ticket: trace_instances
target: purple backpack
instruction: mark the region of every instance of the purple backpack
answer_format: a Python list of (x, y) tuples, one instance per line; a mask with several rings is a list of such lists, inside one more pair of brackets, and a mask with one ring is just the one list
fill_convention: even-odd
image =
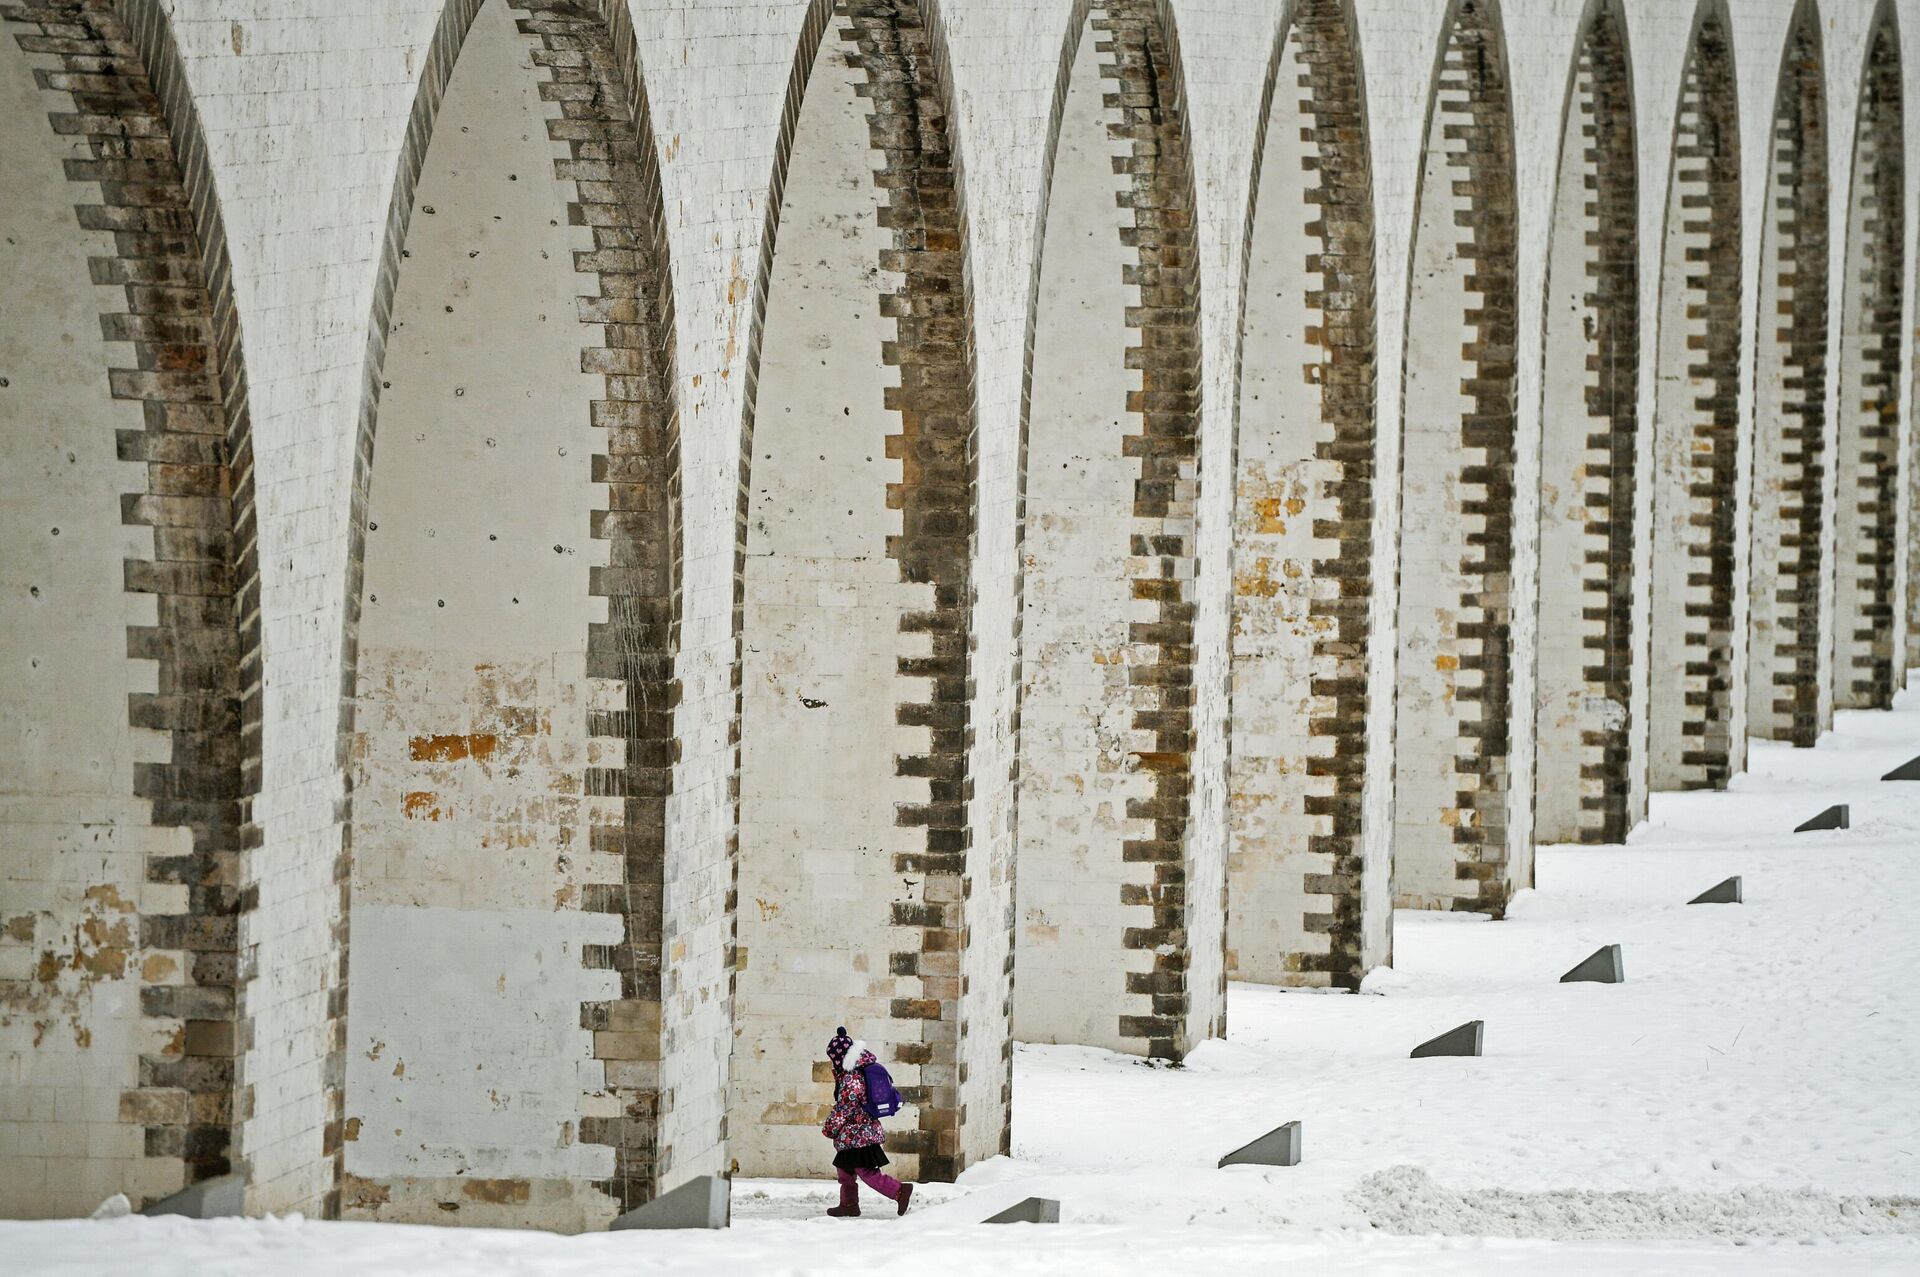
[(865, 1087), (864, 1111), (871, 1117), (879, 1119), (897, 1114), (904, 1102), (886, 1069), (877, 1062), (864, 1066), (862, 1070)]

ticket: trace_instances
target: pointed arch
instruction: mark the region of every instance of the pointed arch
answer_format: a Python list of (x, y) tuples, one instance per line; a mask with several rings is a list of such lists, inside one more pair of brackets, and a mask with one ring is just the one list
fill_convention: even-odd
[[(376, 298), (356, 481), (349, 640), (351, 910), (356, 961), (367, 969), (432, 971), (430, 979), (365, 981), (348, 989), (347, 1118), (366, 1133), (345, 1148), (346, 1213), (400, 1222), (535, 1223), (566, 1229), (593, 1227), (651, 1198), (671, 1166), (662, 1115), (703, 1106), (662, 1079), (674, 1035), (661, 975), (674, 921), (664, 910), (665, 814), (673, 776), (680, 567), (679, 455), (670, 294), (656, 157), (632, 31), (619, 0), (451, 0), (428, 57), (400, 163)], [(472, 1177), (540, 1182), (538, 1218), (465, 1192)], [(479, 1143), (462, 1114), (485, 1110), (490, 1092), (542, 1095)], [(483, 1018), (498, 1048), (473, 1065), (470, 1024)]]
[(1785, 48), (1773, 108), (1759, 278), (1755, 424), (1749, 596), (1748, 733), (1809, 748), (1831, 719), (1832, 702), (1824, 687), (1821, 594), (1828, 362), (1829, 188), (1824, 53), (1817, 9), (1812, 0), (1801, 0)]
[(1511, 100), (1499, 9), (1491, 0), (1456, 0), (1450, 11), (1429, 104), (1408, 306), (1403, 422), (1396, 718), (1394, 895), (1402, 905), (1502, 913), (1511, 893), (1531, 882), (1531, 864), (1511, 857), (1507, 836), (1517, 273)]
[[(77, 1153), (87, 1168), (61, 1185), (6, 1169), (17, 1153), (0, 1130), (0, 1215), (81, 1214), (106, 1182), (144, 1201), (243, 1166), (240, 1047), (247, 1037), (244, 974), (237, 959), (261, 732), (252, 448), (243, 353), (221, 212), (206, 145), (166, 14), (150, 0), (47, 0), (4, 12), (0, 81), (9, 108), (0, 135), (15, 193), (3, 210), (8, 287), (34, 304), (9, 306), (0, 322), (0, 403), (7, 417), (5, 539), (25, 552), (10, 558), (4, 652), (10, 676), (0, 706), (13, 747), (0, 771), (10, 913), (26, 916), (45, 955), (21, 995), (34, 1014), (1, 1031), (68, 1035), (69, 1051), (26, 1051), (23, 1087), (37, 1084), (120, 1093), (119, 1120)], [(53, 863), (81, 858), (90, 866), (83, 879)]]
[(1167, 6), (1151, 0), (1110, 0), (1085, 6), (1066, 43), (1038, 289), (1025, 465), (1017, 993), (1014, 1032), (1025, 1040), (1087, 1043), (1174, 1060), (1224, 1024), (1224, 908), (1188, 899), (1193, 690), (1194, 540), (1201, 354), (1193, 192), (1178, 41)]
[(1540, 562), (1552, 566), (1540, 576), (1537, 666), (1535, 836), (1538, 842), (1624, 842), (1629, 824), (1630, 707), (1633, 675), (1632, 613), (1639, 361), (1638, 178), (1631, 68), (1624, 14), (1616, 0), (1592, 0), (1576, 48), (1564, 118), (1547, 276), (1541, 448)]
[(1730, 23), (1721, 0), (1705, 0), (1698, 16), (1680, 87), (1662, 254), (1652, 473), (1651, 604), (1649, 632), (1649, 785), (1654, 790), (1722, 788), (1744, 757), (1744, 744), (1733, 739), (1734, 570), (1739, 512), (1737, 491), (1742, 298), (1739, 121)]
[(1895, 599), (1900, 568), (1897, 518), (1902, 472), (1899, 424), (1904, 375), (1901, 365), (1902, 325), (1906, 289), (1904, 87), (1897, 12), (1889, 0), (1882, 0), (1865, 53), (1853, 146), (1838, 357), (1839, 404), (1835, 435), (1833, 703), (1837, 708), (1890, 708), (1895, 690), (1904, 685), (1905, 659)]
[(1247, 980), (1352, 988), (1388, 954), (1387, 891), (1366, 888), (1391, 868), (1365, 862), (1364, 795), (1370, 623), (1377, 384), (1373, 197), (1363, 80), (1353, 14), (1341, 0), (1305, 0), (1276, 38), (1254, 150), (1245, 264), (1235, 460), (1234, 561), (1231, 679), (1229, 972)]
[(753, 320), (740, 549), (741, 654), (738, 892), (757, 906), (738, 917), (740, 967), (729, 1130), (735, 1163), (750, 1173), (818, 1174), (816, 1105), (828, 1098), (827, 1080), (795, 1086), (821, 1054), (817, 1025), (843, 1022), (898, 1068), (909, 1129), (888, 1143), (917, 1179), (944, 1180), (1007, 1145), (1005, 895), (994, 874), (972, 871), (969, 640), (975, 483), (973, 340), (962, 201), (938, 15), (919, 0), (821, 0), (809, 9), (788, 88)]

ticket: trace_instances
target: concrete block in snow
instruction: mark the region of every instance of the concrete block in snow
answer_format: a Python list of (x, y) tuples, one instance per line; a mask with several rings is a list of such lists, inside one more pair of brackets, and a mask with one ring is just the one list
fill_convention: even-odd
[(646, 1204), (614, 1218), (608, 1230), (647, 1229), (721, 1229), (730, 1226), (730, 1181), (720, 1176), (702, 1176), (678, 1187)]
[(1624, 975), (1621, 946), (1616, 943), (1602, 947), (1560, 978), (1561, 983), (1580, 982), (1592, 982), (1616, 984), (1624, 982)]
[(1056, 1199), (1029, 1197), (981, 1222), (990, 1224), (1025, 1223), (1059, 1223), (1059, 1203)]
[(1742, 903), (1742, 878), (1736, 875), (1728, 878), (1705, 891), (1688, 902), (1690, 904), (1711, 904)]
[(1842, 804), (1832, 806), (1796, 827), (1795, 833), (1830, 830), (1844, 830), (1850, 827), (1849, 806)]
[(1885, 781), (1920, 781), (1920, 757), (1915, 757), (1895, 768), (1881, 777)]
[(1221, 1158), (1218, 1164), (1221, 1168), (1235, 1164), (1278, 1166), (1293, 1166), (1299, 1163), (1301, 1156), (1302, 1126), (1298, 1120), (1288, 1122)]
[(1423, 1058), (1443, 1056), (1482, 1056), (1484, 1021), (1475, 1020), (1453, 1029), (1415, 1047), (1409, 1058)]
[(240, 1216), (244, 1213), (245, 1197), (245, 1180), (240, 1174), (228, 1174), (199, 1182), (144, 1207), (140, 1213), (149, 1216), (171, 1215), (199, 1219)]

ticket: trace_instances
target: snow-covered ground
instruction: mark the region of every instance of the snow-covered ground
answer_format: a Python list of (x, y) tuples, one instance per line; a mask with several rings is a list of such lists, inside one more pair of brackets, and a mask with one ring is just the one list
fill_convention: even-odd
[[(818, 1182), (738, 1181), (727, 1233), (628, 1233), (588, 1237), (281, 1220), (0, 1224), (0, 1269), (66, 1273), (793, 1273), (1148, 1272), (1481, 1273), (1920, 1272), (1920, 785), (1879, 783), (1879, 775), (1920, 751), (1920, 690), (1908, 690), (1892, 714), (1847, 714), (1812, 753), (1756, 743), (1748, 773), (1726, 794), (1662, 795), (1627, 847), (1544, 849), (1537, 890), (1518, 897), (1507, 921), (1402, 912), (1396, 923), (1396, 962), (1357, 997), (1235, 986), (1227, 1041), (1206, 1044), (1177, 1070), (1083, 1048), (1021, 1047), (1016, 1058), (1015, 1156), (974, 1168), (955, 1186), (927, 1186), (905, 1220), (870, 1195), (860, 1221), (821, 1219), (831, 1188)], [(1214, 1168), (1220, 1155), (1291, 1118), (1304, 1122), (1304, 1162), (1294, 1169)], [(1409, 1060), (1415, 1043), (1471, 1018), (1486, 1021), (1484, 1058)], [(1607, 942), (1624, 946), (1625, 985), (1558, 984), (1559, 974)], [(1060, 1226), (979, 1227), (975, 1220), (1033, 1194), (1062, 1201)], [(1792, 835), (1792, 826), (1835, 802), (1852, 806), (1850, 831)], [(1687, 906), (1691, 896), (1734, 873), (1744, 878), (1743, 906)]]

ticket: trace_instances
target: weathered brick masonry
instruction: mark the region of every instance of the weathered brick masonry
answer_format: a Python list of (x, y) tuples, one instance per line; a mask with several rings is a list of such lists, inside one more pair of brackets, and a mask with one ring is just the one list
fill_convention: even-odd
[[(1576, 62), (1561, 168), (1549, 301), (1542, 481), (1559, 500), (1542, 499), (1541, 561), (1549, 566), (1540, 580), (1540, 706), (1536, 742), (1536, 835), (1541, 841), (1614, 843), (1625, 840), (1629, 819), (1635, 488), (1639, 380), (1637, 154), (1621, 19), (1611, 6), (1595, 9)], [(1578, 573), (1559, 571), (1557, 565), (1578, 562)]]
[(680, 559), (679, 421), (674, 400), (673, 317), (655, 150), (628, 17), (624, 8), (575, 0), (513, 0), (521, 31), (540, 40), (532, 60), (546, 71), (540, 95), (561, 105), (548, 136), (569, 150), (555, 165), (555, 178), (575, 188), (569, 216), (592, 231), (593, 247), (573, 259), (589, 286), (577, 315), (605, 344), (582, 349), (582, 369), (604, 373), (606, 398), (593, 404), (594, 426), (606, 430), (604, 451), (594, 457), (594, 481), (607, 484), (607, 507), (593, 514), (593, 536), (610, 544), (606, 563), (592, 570), (591, 594), (607, 600), (607, 620), (590, 627), (586, 672), (612, 691), (618, 707), (591, 713), (587, 731), (620, 755), (620, 766), (588, 769), (588, 794), (621, 798), (617, 822), (597, 824), (591, 832), (592, 850), (618, 857), (619, 880), (587, 886), (582, 907), (618, 916), (622, 937), (614, 945), (586, 947), (584, 963), (619, 973), (619, 998), (582, 1005), (582, 1027), (590, 1030), (617, 1113), (582, 1117), (581, 1139), (614, 1149), (614, 1175), (602, 1186), (623, 1212), (653, 1198), (660, 1176), (672, 1168), (672, 1147), (660, 1144), (656, 1119), (673, 1097), (660, 1086), (664, 1002), (679, 982), (665, 970), (665, 812), (678, 750), (674, 726), (680, 691), (673, 671), (678, 642)]
[(1732, 727), (1735, 534), (1739, 519), (1738, 467), (1742, 308), (1738, 124), (1731, 50), (1721, 17), (1709, 12), (1698, 28), (1683, 78), (1671, 181), (1662, 283), (1662, 338), (1654, 503), (1650, 771), (1654, 788), (1723, 788), (1736, 764)]
[(1752, 526), (1748, 716), (1751, 734), (1809, 748), (1831, 717), (1831, 699), (1822, 709), (1821, 569), (1825, 514), (1828, 282), (1828, 153), (1821, 34), (1813, 10), (1802, 7), (1788, 43), (1774, 109), (1762, 251)]
[[(895, 244), (879, 263), (901, 286), (879, 299), (881, 314), (894, 322), (894, 339), (883, 346), (883, 363), (899, 370), (899, 385), (885, 396), (900, 425), (887, 441), (888, 455), (901, 460), (901, 482), (888, 485), (887, 504), (902, 511), (902, 533), (887, 544), (905, 582), (933, 585), (932, 608), (901, 615), (901, 633), (927, 636), (927, 653), (899, 657), (900, 677), (925, 681), (927, 697), (898, 705), (898, 723), (928, 729), (927, 750), (895, 758), (895, 775), (927, 782), (927, 801), (899, 807), (899, 824), (923, 830), (924, 846), (894, 854), (894, 873), (919, 884), (919, 898), (894, 903), (894, 922), (909, 929), (910, 946), (888, 955), (891, 973), (918, 981), (917, 995), (893, 998), (889, 1014), (920, 1026), (919, 1042), (904, 1033), (895, 1058), (919, 1066), (919, 1084), (903, 1092), (916, 1106), (917, 1130), (892, 1140), (900, 1151), (917, 1154), (923, 1178), (952, 1181), (964, 1167), (959, 1137), (968, 1117), (959, 1095), (966, 1076), (961, 1058), (962, 956), (971, 942), (968, 925), (973, 840), (967, 818), (974, 787), (968, 768), (972, 731), (968, 632), (974, 475), (972, 332), (961, 216), (942, 80), (922, 9), (914, 0), (845, 0), (846, 31), (865, 74), (872, 148), (885, 159), (872, 179), (886, 200), (877, 217)], [(1009, 1110), (1002, 1114), (1001, 1145), (1009, 1139)]]
[[(117, 456), (139, 466), (145, 483), (122, 497), (124, 523), (151, 530), (152, 553), (125, 562), (125, 590), (154, 600), (154, 623), (127, 627), (126, 657), (155, 663), (155, 690), (129, 696), (129, 725), (165, 735), (160, 758), (134, 765), (133, 794), (150, 804), (153, 825), (188, 831), (191, 848), (145, 857), (145, 881), (174, 891), (141, 891), (137, 929), (116, 922), (86, 962), (96, 976), (134, 979), (147, 1029), (136, 1083), (120, 1096), (119, 1120), (144, 1128), (145, 1197), (231, 1169), (239, 1162), (235, 1120), (245, 1120), (247, 1094), (235, 1066), (247, 1032), (239, 926), (247, 905), (243, 858), (254, 837), (247, 800), (259, 787), (259, 661), (250, 440), (242, 363), (224, 239), (198, 126), (163, 22), (150, 4), (71, 0), (0, 8), (19, 50), (58, 63), (34, 75), (55, 105), (47, 118), (54, 133), (84, 145), (86, 154), (65, 160), (80, 228), (112, 237), (112, 253), (88, 259), (93, 284), (123, 289), (124, 309), (100, 315), (102, 338), (130, 346), (131, 364), (104, 370), (113, 398), (140, 405), (145, 428), (118, 430)], [(63, 961), (49, 950), (27, 987), (8, 991), (9, 1004), (30, 1007), (39, 999), (33, 984), (57, 981)]]
[[(1463, 0), (1456, 12), (1434, 93), (1419, 236), (1457, 288), (1414, 303), (1409, 356), (1409, 433), (1402, 469), (1401, 711), (1396, 743), (1403, 775), (1396, 810), (1396, 858), (1416, 870), (1403, 885), (1396, 869), (1395, 897), (1411, 905), (1502, 913), (1513, 890), (1528, 884), (1528, 868), (1508, 862), (1507, 817), (1516, 325), (1511, 107), (1500, 34), (1482, 0)], [(1458, 393), (1459, 412), (1443, 419), (1439, 407), (1413, 403), (1415, 395)], [(1410, 757), (1421, 767), (1425, 784), (1413, 791), (1403, 778)], [(1424, 684), (1417, 705), (1409, 706), (1409, 678), (1416, 669)], [(1421, 593), (1407, 590), (1414, 574), (1429, 574)], [(1443, 307), (1455, 297), (1461, 309), (1449, 315)]]
[[(814, 8), (820, 44), (802, 43), (805, 102), (790, 97), (787, 127), (795, 150), (786, 169), (779, 230), (790, 246), (762, 324), (747, 551), (744, 722), (828, 747), (811, 782), (776, 751), (749, 752), (743, 763), (742, 883), (754, 906), (742, 927), (742, 1009), (753, 1068), (735, 1098), (736, 1163), (745, 1169), (816, 1169), (819, 1121), (829, 1100), (823, 1036), (843, 1021), (894, 1064), (911, 1125), (888, 1143), (921, 1179), (954, 1179), (972, 1150), (1006, 1147), (1010, 1060), (1005, 1001), (976, 1023), (963, 1016), (971, 958), (1006, 950), (1009, 935), (975, 899), (970, 651), (975, 467), (972, 327), (963, 222), (940, 50), (921, 6), (908, 0), (850, 0)], [(973, 1034), (1001, 1042), (991, 1103), (976, 1108), (963, 1101)], [(844, 532), (802, 526), (818, 483), (843, 507)], [(839, 371), (866, 364), (850, 382), (816, 374), (807, 350), (830, 351)], [(834, 659), (799, 638), (824, 626), (819, 638), (848, 649)], [(867, 676), (847, 679), (840, 668), (857, 663)]]
[(1239, 978), (1351, 988), (1387, 956), (1383, 945), (1369, 946), (1362, 877), (1367, 734), (1375, 431), (1374, 246), (1371, 173), (1353, 33), (1339, 4), (1323, 0), (1302, 6), (1276, 49), (1261, 143), (1256, 150), (1236, 455), (1230, 889), (1230, 968)]
[[(1223, 1011), (1222, 988), (1190, 989), (1188, 910), (1224, 906), (1188, 898), (1193, 749), (1193, 581), (1200, 377), (1197, 257), (1183, 103), (1165, 14), (1149, 0), (1090, 6), (1085, 29), (1070, 36), (1064, 63), (1068, 81), (1046, 235), (1064, 259), (1043, 272), (1028, 454), (1023, 594), (1020, 945), (1025, 976), (1016, 988), (1016, 1032), (1043, 1040), (1088, 1042), (1160, 1058), (1180, 1059)], [(1111, 173), (1113, 204), (1101, 208), (1099, 182)]]
[(1839, 376), (1841, 401), (1837, 427), (1835, 533), (1835, 606), (1834, 704), (1841, 708), (1888, 708), (1897, 685), (1895, 595), (1899, 553), (1896, 537), (1901, 467), (1899, 417), (1903, 389), (1901, 316), (1906, 288), (1903, 82), (1896, 34), (1887, 18), (1879, 24), (1868, 47), (1855, 132), (1853, 174), (1848, 210)]

